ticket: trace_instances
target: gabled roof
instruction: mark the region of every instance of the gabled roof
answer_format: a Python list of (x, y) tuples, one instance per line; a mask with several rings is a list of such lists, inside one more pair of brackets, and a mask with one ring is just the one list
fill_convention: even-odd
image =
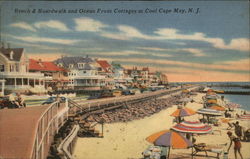
[(106, 71), (106, 72), (110, 71), (107, 69), (111, 68), (111, 65), (105, 60), (99, 60), (95, 61), (102, 67), (102, 69)]
[[(7, 60), (14, 61), (20, 61), (21, 58), (23, 54), (24, 50), (23, 48), (0, 48), (0, 53), (1, 53), (7, 58), (9, 59)], [(12, 51), (13, 53), (13, 59), (10, 58), (10, 55)]]
[(64, 57), (63, 57), (54, 61), (57, 65), (58, 64), (61, 63), (64, 67), (69, 68), (69, 65), (72, 64), (73, 64), (74, 67), (72, 68), (78, 68), (77, 64), (80, 63), (91, 63), (95, 61), (93, 59), (88, 57), (89, 56), (83, 57), (70, 57), (66, 56)]
[(63, 68), (59, 67), (55, 64), (53, 62), (43, 61), (39, 60), (29, 59), (29, 70), (36, 71), (49, 71), (54, 72), (58, 71), (62, 72), (66, 72), (67, 71)]

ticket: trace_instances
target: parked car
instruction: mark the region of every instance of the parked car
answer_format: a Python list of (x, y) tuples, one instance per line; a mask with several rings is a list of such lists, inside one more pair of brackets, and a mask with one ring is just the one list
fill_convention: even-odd
[[(50, 104), (56, 101), (57, 97), (55, 96), (51, 96), (53, 97), (49, 97), (46, 101), (42, 103), (42, 105), (46, 104)], [(60, 102), (65, 102), (66, 100), (66, 98), (64, 97), (58, 97), (60, 98)]]
[(16, 104), (9, 101), (9, 97), (7, 96), (2, 96), (4, 97), (0, 97), (0, 109), (7, 108), (11, 108), (9, 109), (14, 108), (18, 108), (18, 104), (17, 106)]
[(8, 108), (9, 104), (9, 102), (8, 97), (4, 96), (2, 97), (0, 97), (0, 109), (7, 108)]

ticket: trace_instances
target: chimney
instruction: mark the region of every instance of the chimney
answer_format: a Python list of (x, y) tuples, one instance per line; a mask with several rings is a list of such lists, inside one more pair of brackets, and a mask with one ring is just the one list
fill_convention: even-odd
[(14, 52), (12, 50), (10, 53), (10, 59), (13, 60), (13, 56)]

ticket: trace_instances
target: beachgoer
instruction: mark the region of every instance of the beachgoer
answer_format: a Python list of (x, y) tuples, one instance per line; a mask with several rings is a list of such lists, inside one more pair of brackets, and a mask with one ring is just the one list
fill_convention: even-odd
[(238, 121), (236, 121), (235, 125), (234, 123), (235, 129), (235, 133), (240, 140), (241, 140), (243, 132), (242, 128), (243, 130), (242, 126), (240, 126)]
[(10, 108), (19, 108), (19, 103), (17, 101), (16, 93), (11, 93), (9, 96)]
[(237, 112), (236, 114), (236, 118), (239, 119), (240, 117), (240, 116)]
[(23, 96), (19, 93), (17, 93), (17, 100), (16, 100), (18, 104), (19, 107), (26, 107), (26, 104)]
[(241, 149), (241, 144), (240, 139), (233, 135), (231, 131), (228, 131), (227, 134), (230, 139), (230, 144), (227, 151), (228, 153), (231, 147), (233, 141), (234, 143), (234, 151), (235, 159), (237, 159), (237, 152), (238, 152), (241, 158), (242, 159), (243, 159), (240, 149)]

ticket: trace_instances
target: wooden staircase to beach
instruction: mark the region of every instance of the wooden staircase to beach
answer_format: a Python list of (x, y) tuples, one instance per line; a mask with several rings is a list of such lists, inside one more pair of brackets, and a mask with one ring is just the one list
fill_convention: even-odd
[(74, 114), (69, 114), (68, 116), (70, 120), (78, 123), (80, 127), (80, 129), (78, 133), (78, 137), (103, 137), (103, 135), (96, 127), (96, 125), (101, 124), (97, 122), (93, 119), (89, 120), (91, 119), (85, 117), (85, 118), (81, 116), (77, 116)]

